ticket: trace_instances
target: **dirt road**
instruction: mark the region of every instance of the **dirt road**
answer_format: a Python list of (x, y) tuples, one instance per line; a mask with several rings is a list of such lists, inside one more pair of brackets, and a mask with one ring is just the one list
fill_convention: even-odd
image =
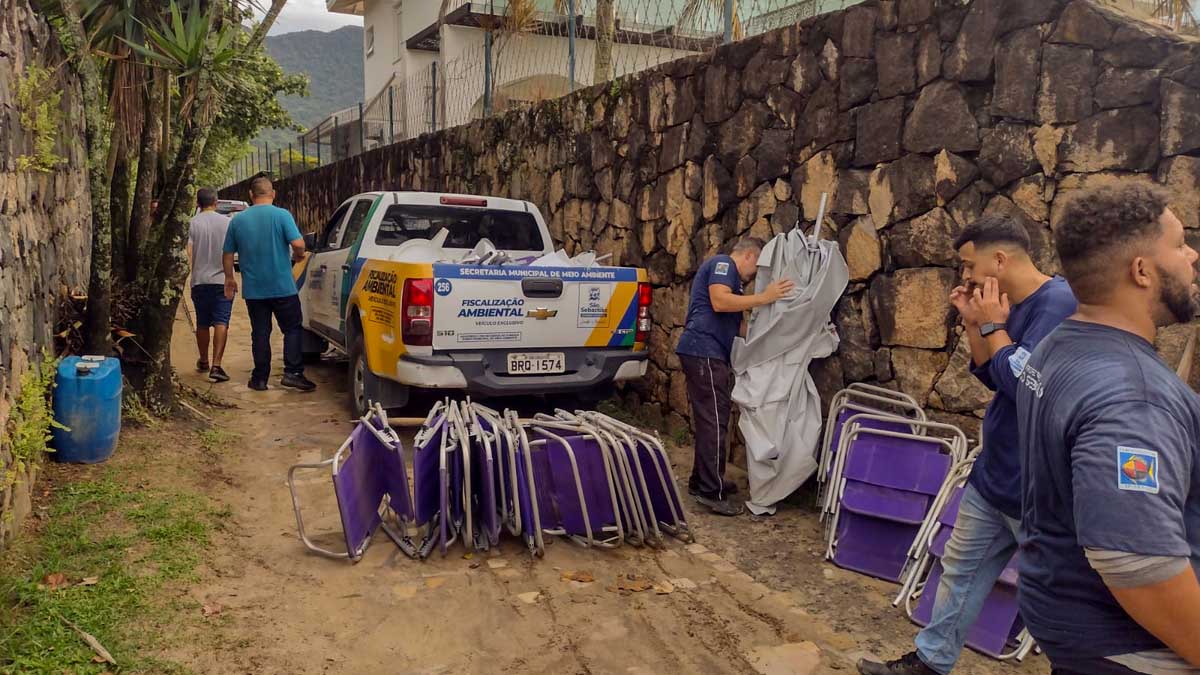
[[(665, 549), (586, 550), (562, 541), (549, 545), (544, 559), (533, 561), (517, 540), (505, 540), (497, 551), (467, 557), (462, 547), (422, 563), (404, 558), (381, 533), (361, 563), (352, 564), (307, 554), (298, 538), (285, 478), (288, 465), (328, 458), (351, 429), (345, 405), (344, 364), (323, 362), (307, 372), (320, 388), (310, 395), (277, 389), (266, 392), (248, 391), (249, 327), (239, 300), (225, 365), (234, 380), (210, 390), (237, 408), (217, 414), (214, 424), (225, 432), (202, 489), (233, 511), (230, 527), (213, 542), (199, 581), (187, 591), (193, 601), (223, 606), (222, 616), (191, 644), (178, 646), (169, 657), (205, 673), (508, 673), (755, 673), (784, 674), (853, 672), (853, 661), (868, 650), (891, 656), (909, 648), (914, 628), (887, 603), (894, 587), (840, 571), (820, 561), (814, 519), (801, 509), (785, 510), (773, 520), (692, 518), (699, 535), (695, 546), (674, 542)], [(303, 481), (302, 494), (311, 531), (332, 533), (337, 518), (327, 474), (314, 474)], [(205, 391), (211, 386), (194, 371), (195, 347), (182, 316), (176, 326), (175, 363), (185, 382)], [(1013, 667), (968, 655), (963, 673), (1011, 672)], [(645, 580), (659, 588), (633, 593), (615, 587)], [(1046, 672), (1045, 661), (1036, 657), (1020, 671)], [(676, 449), (677, 475), (686, 473), (686, 452)], [(570, 572), (587, 572), (595, 582), (564, 580)], [(322, 540), (335, 547), (337, 538), (327, 535)]]

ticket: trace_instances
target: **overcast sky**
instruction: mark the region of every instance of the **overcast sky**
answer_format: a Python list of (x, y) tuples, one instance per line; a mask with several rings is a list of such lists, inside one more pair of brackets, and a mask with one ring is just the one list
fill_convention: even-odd
[(325, 8), (326, 0), (288, 0), (270, 33), (274, 35), (304, 30), (311, 30), (330, 31), (346, 25), (362, 25), (361, 17), (328, 12)]

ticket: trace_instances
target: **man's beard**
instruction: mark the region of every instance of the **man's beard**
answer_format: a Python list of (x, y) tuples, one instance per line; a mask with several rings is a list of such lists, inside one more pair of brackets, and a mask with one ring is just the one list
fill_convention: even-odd
[(1166, 273), (1160, 266), (1157, 270), (1162, 281), (1160, 292), (1160, 300), (1167, 309), (1175, 323), (1186, 323), (1192, 321), (1197, 314), (1198, 304), (1196, 295), (1197, 289), (1193, 284), (1181, 282)]

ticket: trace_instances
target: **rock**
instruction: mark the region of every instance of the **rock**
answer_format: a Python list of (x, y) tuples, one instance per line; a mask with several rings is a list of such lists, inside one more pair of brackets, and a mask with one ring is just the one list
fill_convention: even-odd
[(724, 163), (731, 166), (735, 165), (741, 158), (755, 148), (759, 143), (770, 116), (769, 110), (761, 102), (748, 101), (735, 115), (721, 125), (718, 134), (718, 150)]
[(979, 149), (979, 131), (977, 123), (969, 108), (959, 85), (952, 82), (942, 81), (931, 84), (923, 89), (912, 112), (909, 116), (903, 136), (903, 148), (909, 152), (934, 153), (944, 149), (954, 152), (971, 152)]
[(872, 7), (859, 5), (845, 11), (841, 45), (844, 57), (851, 58), (871, 59), (874, 55), (875, 31), (878, 18), (878, 11)]
[(979, 169), (971, 161), (943, 149), (935, 158), (935, 190), (939, 206), (944, 205), (952, 200), (964, 189), (979, 177)]
[(940, 77), (943, 60), (941, 42), (936, 30), (931, 28), (923, 32), (918, 43), (916, 60), (917, 76), (917, 87), (923, 87)]
[(936, 205), (936, 196), (934, 190), (934, 159), (909, 153), (897, 161), (876, 170), (871, 176), (868, 200), (871, 214), (877, 227), (884, 228), (892, 223), (902, 221), (933, 209)]
[(871, 303), (883, 344), (934, 349), (945, 347), (952, 314), (948, 298), (956, 283), (957, 276), (954, 270), (946, 268), (901, 269), (892, 274), (877, 275), (871, 284), (870, 291)]
[(877, 85), (877, 69), (875, 60), (850, 58), (845, 60), (842, 67), (840, 94), (840, 106), (842, 110), (847, 110), (869, 100)]
[(638, 216), (640, 220), (645, 221), (657, 220), (664, 217), (666, 205), (665, 200), (666, 180), (660, 180), (652, 185), (647, 185), (642, 188), (638, 201)]
[(882, 259), (881, 246), (874, 224), (869, 215), (859, 218), (839, 233), (839, 238), (842, 242), (851, 281), (865, 281), (882, 268)]
[(924, 406), (933, 390), (935, 381), (946, 367), (949, 357), (945, 352), (899, 347), (891, 349), (892, 367), (896, 381), (901, 391), (913, 397), (920, 405)]
[(792, 191), (791, 184), (781, 178), (776, 180), (773, 187), (774, 194), (778, 202), (786, 202), (791, 199)]
[(869, 200), (871, 171), (847, 170), (839, 171), (838, 185), (831, 212), (836, 214), (857, 215), (866, 215), (870, 213)]
[(690, 411), (689, 400), (687, 397), (687, 392), (686, 381), (682, 370), (678, 370), (671, 373), (670, 378), (669, 398), (668, 402), (672, 410), (677, 411)]
[(745, 73), (755, 73), (756, 77), (741, 77), (741, 83), (742, 91), (747, 98), (760, 99), (764, 97), (766, 89), (769, 85), (765, 72), (769, 55), (765, 50), (759, 50), (752, 57), (746, 68)]
[(762, 139), (755, 151), (755, 157), (757, 164), (757, 180), (761, 182), (787, 175), (789, 171), (789, 155), (792, 132), (785, 129), (768, 129), (763, 132)]
[(609, 220), (613, 226), (623, 229), (629, 229), (633, 227), (634, 223), (632, 208), (624, 202), (618, 199), (614, 199), (611, 203), (609, 214)]
[(1048, 222), (1049, 218), (1049, 206), (1045, 199), (1047, 179), (1043, 176), (1037, 175), (1024, 178), (1016, 182), (1010, 193), (1011, 198), (1015, 205), (1033, 221)]
[(792, 178), (793, 194), (799, 194), (804, 220), (814, 222), (818, 215), (821, 193), (828, 193), (831, 205), (835, 201), (838, 188), (838, 172), (831, 152), (822, 152), (815, 156), (794, 172)]
[(982, 196), (978, 187), (971, 185), (946, 206), (946, 210), (959, 225), (964, 227), (975, 221), (982, 214), (983, 208)]
[(804, 106), (804, 98), (785, 87), (773, 87), (767, 97), (767, 104), (771, 111), (782, 121), (785, 128), (791, 129), (795, 127)]
[(703, 217), (707, 220), (712, 220), (731, 202), (736, 198), (732, 178), (715, 156), (710, 156), (705, 161), (703, 167), (704, 182), (703, 187)]
[(1174, 39), (1169, 29), (1135, 21), (1124, 21), (1119, 24), (1112, 38), (1112, 45), (1101, 53), (1101, 58), (1107, 63), (1121, 67), (1144, 68), (1154, 68), (1167, 57)]
[(1157, 103), (1161, 71), (1157, 70), (1118, 68), (1109, 67), (1101, 74), (1095, 89), (1096, 104), (1101, 109), (1110, 109)]
[(896, 0), (881, 0), (879, 3), (879, 28), (883, 31), (895, 31), (898, 26), (898, 9)]
[(1168, 156), (1184, 154), (1200, 148), (1200, 90), (1191, 88), (1170, 80), (1163, 80), (1161, 89), (1162, 99), (1161, 141), (1163, 155)]
[(703, 172), (702, 165), (692, 161), (688, 161), (686, 165), (685, 182), (685, 192), (689, 199), (700, 200), (703, 190)]
[(992, 103), (992, 115), (1000, 117), (1006, 117), (1035, 122), (1037, 115), (1037, 102), (1038, 86), (1041, 69), (1041, 36), (1039, 27), (1031, 27), (1016, 31), (1002, 39), (996, 52), (996, 72)]
[(880, 382), (888, 382), (892, 380), (894, 376), (891, 363), (891, 350), (888, 348), (882, 348), (875, 351), (873, 357), (875, 378)]
[(1058, 166), (1059, 148), (1067, 130), (1062, 128), (1047, 124), (1037, 129), (1034, 134), (1034, 153), (1046, 176), (1053, 175)]
[(1159, 355), (1166, 364), (1173, 369), (1177, 369), (1181, 366), (1190, 367), (1190, 376), (1187, 382), (1195, 389), (1200, 382), (1200, 365), (1195, 361), (1200, 360), (1200, 349), (1194, 354), (1191, 363), (1183, 364), (1183, 357), (1186, 350), (1188, 341), (1196, 335), (1200, 326), (1194, 321), (1184, 324), (1179, 324), (1159, 329), (1155, 339), (1155, 348)]
[(1170, 207), (1187, 228), (1200, 228), (1200, 158), (1184, 156), (1176, 156), (1164, 160), (1160, 165), (1158, 172), (1158, 181), (1166, 186), (1173, 196)]
[(1061, 14), (1062, 7), (1067, 0), (1007, 0), (1000, 26), (1000, 33), (1002, 34), (1025, 27), (1048, 23)]
[(985, 81), (991, 77), (996, 38), (1006, 2), (1002, 0), (975, 0), (970, 7), (953, 44), (948, 51), (943, 64), (944, 74), (948, 79), (963, 82)]
[(936, 382), (935, 390), (941, 399), (944, 409), (950, 412), (968, 413), (986, 407), (993, 398), (993, 393), (970, 372), (971, 357), (968, 338), (964, 335), (959, 338), (955, 351), (951, 356), (945, 369)]
[(1094, 99), (1092, 83), (1094, 79), (1093, 52), (1090, 48), (1065, 45), (1048, 44), (1043, 47), (1041, 84), (1038, 100), (1038, 118), (1043, 123), (1065, 124), (1079, 121), (1091, 115)]
[(1109, 169), (1120, 169), (1132, 171), (1146, 171), (1154, 168), (1159, 156), (1159, 118), (1151, 107), (1139, 107), (1104, 111), (1082, 121), (1069, 133), (1061, 166), (1071, 171), (1092, 173)]
[(557, 171), (551, 176), (550, 185), (550, 190), (549, 197), (551, 209), (552, 210), (562, 203), (565, 192), (565, 188), (564, 179), (562, 171)]
[(958, 263), (957, 253), (952, 243), (962, 230), (949, 214), (942, 208), (937, 208), (923, 215), (892, 227), (888, 237), (891, 256), (896, 268), (933, 266), (956, 267)]
[(901, 143), (904, 120), (904, 98), (897, 97), (865, 105), (859, 110), (856, 121), (857, 128), (854, 161), (854, 166), (869, 166), (898, 159), (901, 154)]
[(863, 295), (853, 296), (848, 295), (842, 297), (838, 302), (833, 313), (833, 320), (837, 328), (840, 341), (838, 352), (844, 376), (853, 381), (861, 381), (870, 378), (874, 373), (873, 352), (869, 337), (862, 320), (861, 309)]
[(595, 173), (595, 181), (596, 187), (603, 201), (608, 202), (612, 201), (614, 195), (613, 174), (611, 167), (607, 167)]
[[(773, 232), (780, 233), (789, 231), (795, 227), (800, 216), (800, 209), (794, 202), (789, 201), (779, 203), (774, 214), (771, 215), (770, 224)], [(777, 191), (779, 186), (779, 180), (776, 184)], [(778, 197), (778, 190), (775, 195)], [(788, 188), (790, 191), (790, 184)]]
[(1002, 122), (991, 129), (985, 131), (984, 139), (978, 160), (983, 177), (997, 187), (1002, 187), (1016, 179), (1037, 171), (1038, 163), (1031, 144), (1028, 127), (1018, 124)]
[(932, 18), (934, 9), (934, 0), (899, 0), (898, 13), (898, 20), (899, 26), (904, 27), (913, 26), (927, 22)]
[(838, 99), (838, 86), (833, 83), (825, 83), (809, 99), (801, 119), (796, 128), (794, 144), (800, 148), (813, 143), (818, 151), (836, 141), (853, 139), (854, 129), (851, 125), (851, 116), (842, 112), (839, 108)]
[(822, 48), (819, 59), (820, 68), (825, 79), (829, 81), (834, 81), (839, 80), (841, 56), (839, 50), (832, 40), (827, 40)]
[(822, 74), (820, 65), (814, 55), (805, 50), (801, 51), (793, 61), (789, 79), (787, 83), (792, 90), (803, 96), (811, 95), (822, 82)]
[(1092, 3), (1085, 0), (1076, 0), (1068, 5), (1059, 18), (1055, 28), (1048, 41), (1054, 43), (1066, 43), (1086, 46), (1098, 50), (1106, 49), (1111, 41), (1115, 28)]
[(745, 198), (758, 184), (756, 177), (757, 173), (757, 163), (753, 156), (745, 155), (736, 165), (734, 171), (734, 184), (738, 198)]
[(659, 158), (658, 171), (664, 173), (683, 165), (686, 159), (686, 140), (689, 124), (683, 124), (671, 128), (664, 132)]
[(711, 64), (704, 70), (703, 83), (704, 90), (703, 101), (703, 113), (704, 121), (709, 124), (720, 124), (741, 107), (740, 73), (720, 64)]
[(878, 91), (880, 98), (890, 98), (903, 94), (913, 93), (916, 88), (916, 77), (917, 73), (915, 56), (916, 40), (912, 34), (885, 34), (880, 37), (877, 46), (878, 56), (876, 60), (878, 65)]

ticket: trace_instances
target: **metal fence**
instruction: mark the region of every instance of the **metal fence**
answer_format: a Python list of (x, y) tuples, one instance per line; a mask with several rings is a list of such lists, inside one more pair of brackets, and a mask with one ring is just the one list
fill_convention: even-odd
[[(286, 148), (258, 147), (232, 168), (235, 181), (263, 171), (282, 176), (349, 157), (365, 151), (516, 108), (529, 107), (583, 87), (645, 70), (689, 55), (711, 50), (721, 43), (747, 38), (821, 14), (846, 8), (862, 0), (608, 0), (450, 0), (441, 31), (435, 25), (410, 38), (389, 79), (368, 101), (333, 113)], [(601, 55), (600, 43), (611, 43), (607, 65)], [(605, 17), (604, 6), (612, 7), (612, 18)]]

